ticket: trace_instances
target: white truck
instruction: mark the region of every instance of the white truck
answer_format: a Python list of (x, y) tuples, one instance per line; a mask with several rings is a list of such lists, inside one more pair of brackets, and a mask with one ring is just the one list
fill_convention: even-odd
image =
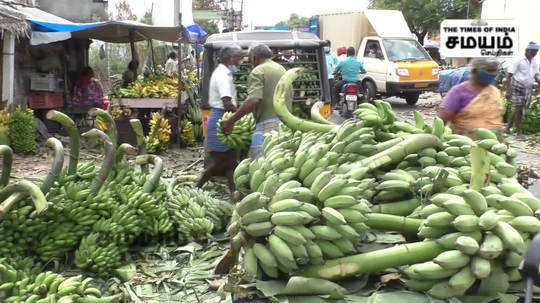
[(363, 63), (367, 73), (361, 76), (363, 86), (365, 90), (366, 100), (370, 101), (378, 95), (386, 97), (395, 96), (404, 98), (408, 104), (413, 105), (417, 103), (420, 94), (426, 91), (437, 91), (439, 82), (439, 68), (437, 64), (429, 55), (411, 32), (401, 12), (394, 10), (366, 10), (362, 12), (355, 12), (319, 15), (319, 37), (323, 40), (330, 40), (334, 51), (338, 48), (344, 46), (348, 47), (353, 46), (357, 51), (357, 59)]

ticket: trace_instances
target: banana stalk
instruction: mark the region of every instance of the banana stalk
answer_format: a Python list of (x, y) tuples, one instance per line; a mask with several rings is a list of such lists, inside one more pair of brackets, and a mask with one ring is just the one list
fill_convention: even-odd
[(414, 134), (409, 136), (404, 140), (386, 150), (364, 159), (358, 162), (360, 167), (366, 167), (370, 171), (377, 169), (384, 166), (402, 161), (407, 155), (412, 154), (429, 147), (435, 147), (441, 144), (440, 140), (437, 137), (430, 134)]
[(0, 153), (2, 156), (3, 161), (2, 172), (0, 180), (0, 186), (3, 187), (7, 185), (8, 185), (10, 177), (11, 170), (13, 158), (13, 150), (7, 145), (0, 145)]
[(118, 148), (116, 152), (115, 158), (116, 160), (115, 161), (116, 165), (120, 164), (126, 154), (129, 155), (137, 155), (137, 148), (134, 147), (127, 143), (122, 143)]
[(471, 148), (471, 173), (470, 188), (475, 190), (479, 190), (483, 187), (487, 185), (489, 181), (488, 177), (490, 172), (490, 158), (486, 150), (478, 146), (476, 146)]
[(118, 145), (118, 137), (117, 128), (113, 118), (108, 111), (102, 110), (104, 109), (95, 108), (89, 111), (90, 115), (97, 117), (101, 119), (106, 123), (107, 123), (107, 130), (105, 133), (109, 136), (110, 140), (113, 145), (115, 149)]
[[(48, 207), (46, 198), (41, 190), (34, 184), (29, 181), (23, 180), (8, 185), (1, 190), (0, 191), (0, 200), (4, 201), (0, 205), (0, 219), (9, 211), (14, 204), (21, 200), (21, 196), (22, 197), (29, 195), (33, 202), (36, 209), (36, 212), (38, 215), (43, 213)], [(8, 197), (7, 199), (4, 197)]]
[(292, 84), (298, 76), (304, 72), (305, 68), (294, 68), (287, 71), (281, 78), (275, 90), (273, 103), (275, 112), (282, 122), (290, 128), (294, 130), (322, 132), (324, 133), (329, 132), (337, 132), (338, 127), (334, 125), (322, 124), (301, 119), (291, 114), (286, 104), (291, 104), (292, 92)]
[(51, 170), (43, 181), (40, 188), (43, 193), (47, 193), (54, 183), (62, 171), (64, 158), (63, 149), (62, 143), (58, 139), (50, 137), (46, 142), (46, 146), (53, 149), (53, 164)]
[(54, 121), (60, 124), (65, 127), (67, 131), (70, 138), (70, 160), (68, 170), (68, 174), (71, 175), (75, 174), (77, 172), (77, 168), (79, 156), (79, 147), (80, 149), (79, 140), (80, 140), (78, 130), (74, 122), (71, 118), (64, 114), (58, 111), (50, 110), (46, 115), (47, 119)]
[(143, 186), (143, 191), (147, 193), (152, 193), (155, 188), (159, 182), (161, 174), (163, 170), (163, 162), (161, 158), (155, 155), (151, 155), (147, 154), (148, 155), (141, 155), (136, 158), (136, 164), (141, 165), (153, 164), (154, 166), (153, 171), (152, 169), (151, 176), (147, 180)]
[(399, 216), (383, 214), (370, 213), (365, 215), (367, 218), (366, 225), (372, 228), (376, 229), (394, 231), (402, 232), (407, 234), (416, 235), (423, 221), (422, 219), (416, 219)]
[(375, 273), (385, 269), (429, 261), (445, 250), (442, 246), (433, 241), (425, 241), (408, 244), (404, 244), (389, 248), (327, 261), (325, 264), (319, 265), (308, 266), (302, 269), (297, 275), (302, 276), (326, 279), (329, 280), (337, 280), (362, 274)]
[(314, 103), (311, 109), (311, 119), (316, 122), (324, 124), (332, 124), (332, 123), (323, 117), (320, 112), (321, 109), (324, 105), (325, 104), (321, 101), (317, 101), (319, 102)]
[(101, 167), (99, 172), (94, 179), (90, 188), (92, 193), (95, 194), (97, 193), (104, 182), (107, 178), (114, 165), (115, 157), (115, 149), (108, 136), (103, 132), (97, 129), (91, 129), (91, 130), (81, 135), (84, 137), (89, 137), (103, 140), (105, 154), (104, 161)]
[(130, 119), (130, 124), (135, 134), (136, 134), (137, 146), (139, 154), (145, 154), (144, 133), (142, 124), (139, 119)]

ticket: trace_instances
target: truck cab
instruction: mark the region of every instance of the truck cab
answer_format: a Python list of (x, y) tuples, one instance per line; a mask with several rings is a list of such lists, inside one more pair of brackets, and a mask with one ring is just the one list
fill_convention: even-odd
[(360, 12), (354, 12), (318, 15), (319, 35), (323, 40), (331, 40), (334, 51), (337, 47), (352, 46), (357, 50), (357, 59), (363, 63), (367, 73), (361, 76), (367, 101), (371, 101), (377, 96), (389, 97), (394, 96), (404, 98), (408, 104), (413, 105), (417, 102), (420, 94), (427, 91), (436, 91), (438, 87), (438, 65), (429, 55), (412, 34), (401, 12), (396, 10), (375, 10), (370, 9)]
[(402, 37), (392, 38), (383, 38), (376, 36), (371, 36), (363, 39), (357, 55), (359, 61), (363, 63), (367, 73), (363, 75), (362, 82), (365, 89), (366, 99), (371, 101), (376, 95), (380, 95), (388, 97), (393, 96), (404, 98), (409, 105), (413, 105), (417, 103), (420, 94), (427, 91), (436, 91), (438, 88), (439, 80), (438, 76), (439, 68), (429, 55), (415, 39)]

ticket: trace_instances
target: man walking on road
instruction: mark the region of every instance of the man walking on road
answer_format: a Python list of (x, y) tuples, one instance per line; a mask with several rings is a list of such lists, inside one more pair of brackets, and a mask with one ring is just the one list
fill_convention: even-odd
[(506, 128), (506, 133), (510, 132), (511, 127), (515, 126), (518, 135), (522, 135), (521, 126), (522, 117), (530, 105), (533, 86), (535, 81), (540, 84), (540, 79), (539, 68), (535, 59), (534, 58), (537, 54), (540, 48), (540, 45), (534, 42), (530, 42), (526, 49), (525, 56), (514, 63), (509, 72), (509, 79), (507, 85), (507, 99), (512, 100), (512, 115), (511, 115)]
[(338, 64), (338, 59), (335, 53), (331, 51), (331, 42), (328, 40), (326, 40), (327, 45), (324, 47), (326, 63), (327, 67), (328, 79), (330, 89), (330, 93), (332, 100), (331, 99), (332, 106), (333, 106), (335, 102), (335, 98), (334, 85), (335, 85), (334, 78), (334, 71), (336, 67)]
[[(274, 92), (277, 85), (280, 79), (286, 72), (285, 68), (272, 60), (273, 52), (269, 47), (263, 44), (259, 44), (250, 48), (249, 56), (253, 69), (248, 77), (248, 95), (247, 99), (236, 113), (229, 119), (221, 123), (225, 133), (231, 133), (235, 122), (252, 112), (257, 123), (255, 132), (253, 135), (249, 155), (252, 160), (262, 156), (262, 148), (264, 141), (264, 135), (273, 130), (277, 130), (281, 122), (274, 110), (273, 104)], [(292, 105), (288, 104), (289, 109)]]
[(231, 195), (234, 193), (234, 180), (233, 176), (237, 163), (237, 158), (236, 151), (232, 149), (227, 145), (222, 143), (217, 136), (217, 125), (218, 121), (226, 111), (234, 112), (237, 106), (236, 99), (236, 90), (233, 81), (233, 74), (237, 69), (238, 64), (242, 57), (242, 49), (237, 45), (232, 45), (226, 47), (221, 50), (221, 62), (212, 73), (209, 86), (209, 95), (208, 102), (211, 108), (207, 129), (205, 165), (206, 169), (203, 174), (197, 185), (200, 189), (212, 176), (226, 176), (228, 180), (228, 184)]

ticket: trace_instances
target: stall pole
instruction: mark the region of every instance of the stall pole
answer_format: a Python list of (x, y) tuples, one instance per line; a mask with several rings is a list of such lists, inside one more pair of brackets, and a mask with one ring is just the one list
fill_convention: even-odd
[[(138, 57), (137, 55), (135, 46), (134, 41), (134, 35), (132, 30), (129, 31), (130, 46), (131, 50), (131, 54), (132, 60), (134, 60), (138, 62)], [(135, 78), (136, 80), (138, 76), (137, 72), (139, 71), (135, 71)]]
[(178, 50), (177, 57), (179, 58), (178, 63), (178, 78), (179, 76), (178, 85), (177, 110), (177, 118), (178, 116), (177, 125), (177, 141), (180, 147), (182, 145), (181, 138), (181, 134), (183, 126), (183, 119), (185, 112), (185, 108), (186, 104), (182, 101), (182, 93), (184, 90), (184, 81), (182, 76), (183, 68), (183, 63), (181, 59), (182, 57), (182, 47), (181, 42), (183, 38), (183, 27), (181, 24), (182, 16), (181, 11), (178, 16), (179, 20), (178, 21), (178, 25), (181, 29), (180, 32), (180, 36), (178, 42)]
[(151, 39), (148, 40), (151, 51), (152, 61), (153, 70), (155, 73), (156, 69), (156, 65), (155, 56), (153, 45), (153, 43)]

